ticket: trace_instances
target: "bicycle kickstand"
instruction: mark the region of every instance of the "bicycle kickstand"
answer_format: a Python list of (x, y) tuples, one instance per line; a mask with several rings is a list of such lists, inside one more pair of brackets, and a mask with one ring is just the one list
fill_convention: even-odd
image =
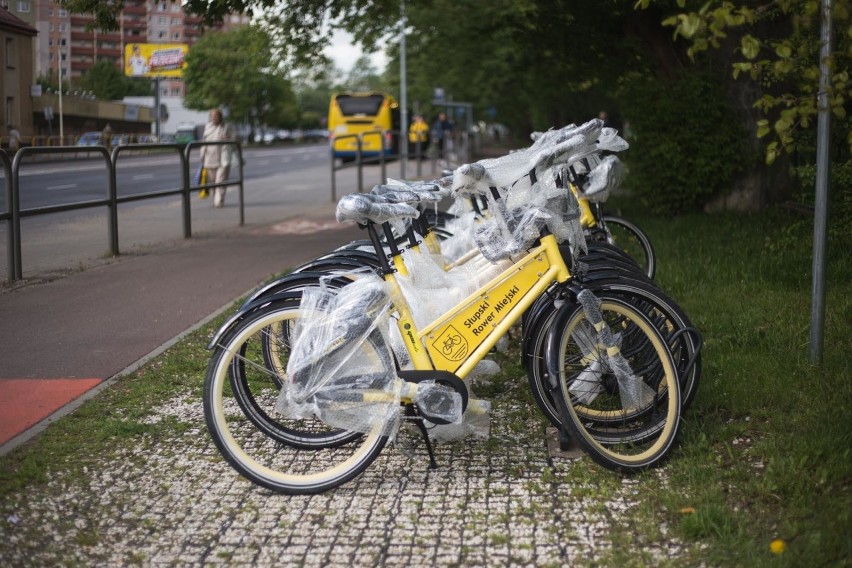
[(414, 405), (410, 406), (409, 405), (408, 414), (414, 418), (414, 422), (421, 433), (424, 439), (429, 457), (430, 463), (430, 469), (437, 469), (438, 467), (434, 454), (433, 447), (423, 420), (422, 416), (420, 416)]

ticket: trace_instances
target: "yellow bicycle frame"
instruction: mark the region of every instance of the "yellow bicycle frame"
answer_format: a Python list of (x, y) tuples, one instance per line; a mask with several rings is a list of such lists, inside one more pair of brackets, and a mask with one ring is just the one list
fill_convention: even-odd
[(566, 282), (570, 277), (554, 235), (541, 236), (539, 245), (529, 251), (526, 255), (447, 312), (420, 331), (416, 326), (394, 273), (385, 275), (385, 280), (391, 285), (395, 307), (398, 313), (397, 325), (416, 370), (447, 370), (463, 379), (489, 353), (496, 343), (553, 282)]

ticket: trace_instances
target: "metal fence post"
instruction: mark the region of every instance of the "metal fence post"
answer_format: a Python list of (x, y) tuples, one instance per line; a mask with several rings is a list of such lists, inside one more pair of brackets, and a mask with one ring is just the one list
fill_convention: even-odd
[(236, 147), (239, 169), (239, 192), (240, 226), (244, 226), (245, 222), (244, 191), (244, 164), (242, 156), (241, 145), (239, 144), (234, 144), (235, 149)]
[(384, 141), (386, 137), (385, 133), (383, 133), (379, 136), (381, 137), (379, 147), (379, 156), (380, 166), (381, 178), (379, 182), (381, 184), (385, 183), (386, 177), (386, 167), (384, 147)]
[(359, 134), (357, 137), (357, 144), (356, 155), (357, 167), (358, 189), (358, 193), (363, 193), (363, 173), (362, 150), (362, 135)]
[(336, 203), (336, 174), (337, 168), (335, 163), (334, 148), (334, 140), (332, 139), (329, 146), (330, 150), (331, 176), (331, 199), (332, 203)]
[(184, 232), (184, 238), (191, 238), (191, 194), (190, 173), (189, 169), (190, 157), (192, 149), (195, 145), (195, 142), (189, 142), (185, 147), (182, 153), (181, 163), (183, 178), (182, 209)]
[(0, 150), (0, 156), (5, 174), (5, 200), (8, 211), (7, 218), (7, 268), (10, 279), (14, 279), (13, 277), (15, 265), (15, 246), (14, 248), (15, 238), (14, 229), (11, 217), (13, 194), (13, 186), (12, 163), (8, 156), (4, 151)]
[(117, 173), (116, 162), (122, 146), (117, 146), (113, 150), (109, 160), (108, 195), (109, 202), (108, 211), (109, 236), (111, 253), (115, 256), (119, 255), (118, 220), (117, 179)]
[(11, 182), (11, 193), (9, 203), (11, 218), (11, 233), (12, 235), (11, 244), (13, 251), (11, 257), (15, 265), (10, 267), (9, 275), (11, 280), (17, 280), (22, 278), (22, 254), (21, 235), (20, 212), (20, 203), (19, 199), (20, 195), (18, 171), (22, 157), (26, 148), (18, 150), (13, 160)]

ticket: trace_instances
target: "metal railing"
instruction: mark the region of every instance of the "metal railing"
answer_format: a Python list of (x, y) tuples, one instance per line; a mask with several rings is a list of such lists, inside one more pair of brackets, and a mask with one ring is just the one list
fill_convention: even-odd
[[(0, 221), (8, 221), (7, 259), (9, 280), (17, 280), (22, 278), (21, 218), (98, 207), (108, 207), (108, 234), (111, 255), (120, 255), (118, 236), (118, 204), (176, 195), (182, 195), (182, 214), (184, 238), (191, 238), (191, 193), (198, 190), (237, 185), (239, 190), (240, 225), (244, 225), (244, 189), (242, 147), (237, 141), (222, 141), (210, 142), (198, 141), (187, 145), (167, 144), (122, 145), (114, 148), (110, 154), (104, 146), (87, 146), (88, 152), (97, 154), (103, 158), (108, 178), (108, 193), (107, 198), (21, 209), (20, 204), (20, 177), (19, 172), (21, 163), (26, 157), (50, 153), (59, 154), (72, 154), (80, 151), (78, 147), (24, 147), (19, 149), (11, 162), (5, 152), (0, 149), (0, 156), (6, 176), (6, 202), (8, 211), (0, 214)], [(181, 187), (121, 196), (117, 195), (117, 162), (120, 154), (141, 150), (164, 152), (175, 151), (180, 158)], [(195, 147), (231, 145), (235, 150), (238, 175), (236, 179), (195, 186), (190, 182), (190, 154)]]
[[(331, 202), (337, 202), (336, 191), (337, 187), (336, 172), (345, 169), (353, 167), (357, 167), (357, 187), (359, 193), (363, 193), (363, 165), (366, 163), (372, 163), (379, 162), (381, 166), (381, 180), (385, 179), (385, 157), (384, 150), (379, 151), (377, 156), (370, 156), (366, 158), (363, 155), (363, 137), (370, 135), (376, 135), (380, 136), (380, 147), (383, 148), (384, 135), (389, 131), (378, 131), (374, 133), (340, 135), (332, 138), (330, 142), (331, 174)], [(335, 155), (335, 146), (336, 142), (348, 139), (356, 139), (356, 155), (353, 163), (348, 163), (344, 162), (339, 165), (336, 164)]]
[[(386, 164), (389, 159), (396, 159), (400, 158), (399, 154), (385, 154), (384, 147), (384, 140), (390, 134), (403, 136), (408, 134), (384, 130), (380, 131), (368, 132), (360, 134), (349, 134), (337, 136), (331, 139), (330, 143), (331, 171), (331, 202), (337, 202), (337, 171), (350, 168), (357, 167), (357, 192), (364, 193), (363, 168), (365, 164), (380, 163), (380, 178), (379, 183), (386, 183)], [(350, 163), (344, 162), (338, 165), (335, 158), (335, 142), (348, 139), (356, 139), (356, 145), (355, 160)], [(363, 156), (364, 139), (373, 136), (380, 137), (380, 147), (384, 149), (373, 156)], [(422, 161), (427, 157), (423, 143), (408, 144), (415, 147), (414, 158), (417, 164), (417, 176), (422, 176)], [(436, 172), (436, 164), (434, 156), (432, 162), (432, 173)], [(401, 144), (404, 139), (400, 138)]]

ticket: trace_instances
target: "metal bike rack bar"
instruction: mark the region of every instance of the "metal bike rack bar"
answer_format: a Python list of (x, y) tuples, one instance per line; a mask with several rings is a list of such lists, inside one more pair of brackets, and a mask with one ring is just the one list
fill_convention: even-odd
[[(12, 163), (12, 190), (11, 203), (12, 237), (11, 246), (14, 250), (14, 266), (10, 266), (9, 274), (10, 280), (22, 279), (22, 267), (21, 218), (35, 215), (76, 210), (86, 208), (111, 205), (111, 199), (93, 200), (69, 204), (41, 207), (24, 210), (20, 209), (20, 195), (19, 176), (20, 164), (25, 157), (46, 154), (70, 154), (79, 152), (78, 148), (71, 146), (65, 147), (25, 147), (19, 149)], [(99, 155), (104, 159), (109, 181), (108, 195), (115, 195), (114, 178), (112, 174), (114, 167), (106, 148), (98, 146), (88, 147), (88, 151)], [(112, 250), (112, 254), (118, 254), (117, 250)]]
[(11, 211), (13, 210), (12, 169), (12, 163), (5, 151), (0, 150), (0, 161), (3, 165), (5, 184), (5, 195), (6, 211), (0, 214), (0, 221), (7, 221), (7, 259), (8, 273), (11, 277), (13, 273), (15, 264), (15, 248), (12, 244), (15, 242), (13, 225), (11, 221)]
[[(345, 169), (353, 167), (357, 168), (357, 190), (360, 194), (364, 192), (363, 175), (363, 168), (364, 164), (379, 163), (381, 170), (381, 177), (379, 183), (384, 183), (386, 179), (386, 157), (383, 148), (383, 143), (385, 138), (390, 131), (376, 131), (359, 134), (347, 134), (335, 137), (331, 140), (330, 145), (331, 177), (331, 194), (332, 202), (337, 202), (337, 193), (336, 172)], [(354, 163), (348, 164), (335, 165), (335, 142), (349, 138), (356, 139), (356, 157)], [(363, 157), (363, 139), (371, 136), (380, 136), (380, 150), (377, 156)]]

